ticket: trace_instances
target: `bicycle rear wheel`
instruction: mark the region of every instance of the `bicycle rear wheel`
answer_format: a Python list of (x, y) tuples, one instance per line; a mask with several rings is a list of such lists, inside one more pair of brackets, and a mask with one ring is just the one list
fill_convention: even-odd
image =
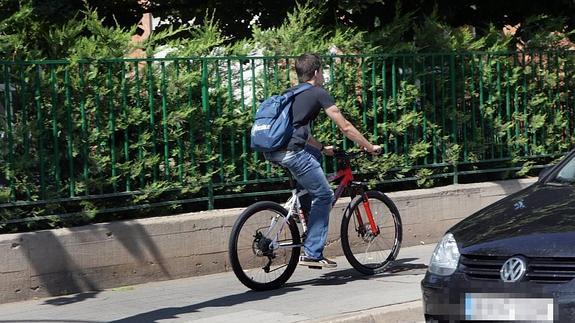
[(368, 203), (379, 233), (374, 233), (370, 224), (367, 214), (366, 206), (363, 202), (362, 196), (358, 196), (352, 200), (349, 207), (344, 215), (341, 226), (341, 241), (343, 250), (346, 257), (350, 264), (357, 270), (364, 274), (371, 275), (385, 270), (396, 257), (399, 251), (402, 239), (402, 226), (399, 213), (393, 202), (386, 196), (380, 192), (376, 191), (369, 191), (365, 193), (368, 198)]
[[(237, 278), (246, 286), (254, 290), (267, 290), (279, 288), (291, 277), (297, 265), (301, 247), (299, 231), (293, 219), (289, 219), (286, 225), (285, 220), (288, 212), (279, 204), (272, 202), (258, 202), (247, 208), (236, 221), (232, 229), (229, 244), (230, 263)], [(271, 243), (279, 233), (277, 244)]]

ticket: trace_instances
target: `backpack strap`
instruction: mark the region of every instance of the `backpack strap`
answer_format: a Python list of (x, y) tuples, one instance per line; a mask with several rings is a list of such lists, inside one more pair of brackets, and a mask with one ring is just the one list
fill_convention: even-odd
[(311, 88), (313, 86), (305, 81), (302, 85), (295, 90), (291, 91), (287, 91), (284, 95), (288, 98), (290, 98), (293, 96), (295, 96), (302, 92), (303, 92)]

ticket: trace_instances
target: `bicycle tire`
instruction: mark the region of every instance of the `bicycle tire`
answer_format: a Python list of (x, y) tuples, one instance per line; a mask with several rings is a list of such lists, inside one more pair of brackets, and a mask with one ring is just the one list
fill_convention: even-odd
[[(348, 261), (355, 269), (364, 274), (371, 275), (385, 271), (391, 263), (396, 258), (401, 246), (402, 236), (402, 225), (400, 215), (398, 210), (394, 203), (386, 196), (382, 193), (377, 191), (369, 191), (365, 193), (370, 203), (370, 208), (380, 231), (379, 235), (373, 236), (365, 211), (360, 210), (364, 209), (362, 196), (355, 197), (350, 203), (344, 214), (341, 225), (341, 242), (343, 251)], [(350, 223), (353, 223), (357, 237), (350, 237)], [(378, 237), (377, 247), (384, 250), (369, 250), (373, 243)], [(392, 245), (389, 249), (383, 249), (389, 246), (383, 239), (389, 239), (393, 234)], [(359, 213), (364, 225), (359, 224), (356, 217), (358, 213)], [(382, 259), (374, 260), (379, 254), (383, 255)], [(388, 225), (389, 219), (393, 221), (393, 225)], [(388, 219), (386, 223), (382, 221), (384, 217)], [(361, 246), (367, 244), (367, 248)], [(384, 241), (383, 247), (381, 241)], [(360, 249), (362, 253), (360, 256)]]
[[(293, 219), (289, 219), (288, 225), (289, 231), (284, 228), (283, 232), (288, 240), (291, 239), (291, 244), (298, 246), (281, 249), (277, 249), (273, 250), (273, 260), (271, 255), (257, 255), (263, 251), (271, 254), (272, 250), (262, 251), (266, 247), (260, 248), (259, 244), (265, 236), (258, 234), (264, 226), (254, 230), (245, 224), (249, 221), (254, 220), (257, 226), (258, 221), (264, 222), (267, 215), (268, 223), (268, 230), (271, 231), (269, 227), (269, 221), (271, 217), (279, 216), (278, 223), (282, 222), (288, 214), (287, 210), (279, 204), (274, 202), (265, 201), (255, 203), (243, 211), (236, 221), (232, 229), (228, 247), (231, 266), (236, 276), (244, 285), (253, 290), (259, 291), (277, 289), (287, 282), (295, 270), (301, 250), (299, 231), (297, 225)], [(256, 262), (262, 261), (265, 262), (269, 260), (268, 265), (274, 260), (278, 260), (273, 264), (282, 263), (282, 258), (286, 260), (285, 269), (280, 275), (268, 281), (257, 281), (255, 275), (258, 274), (267, 274), (263, 268), (248, 268), (248, 263), (242, 264), (242, 260), (247, 257), (254, 257)], [(251, 235), (252, 242), (251, 243), (251, 254), (247, 247), (238, 246), (240, 240), (249, 240)], [(241, 258), (239, 247), (244, 253)], [(253, 219), (257, 216), (262, 215), (260, 219)]]

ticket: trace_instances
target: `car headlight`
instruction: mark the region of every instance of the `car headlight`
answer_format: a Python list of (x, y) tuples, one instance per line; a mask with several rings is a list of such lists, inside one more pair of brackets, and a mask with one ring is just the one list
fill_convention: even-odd
[(431, 273), (442, 276), (448, 276), (454, 273), (457, 267), (459, 261), (460, 255), (454, 236), (448, 232), (438, 244), (435, 249), (432, 256), (429, 268), (428, 269)]

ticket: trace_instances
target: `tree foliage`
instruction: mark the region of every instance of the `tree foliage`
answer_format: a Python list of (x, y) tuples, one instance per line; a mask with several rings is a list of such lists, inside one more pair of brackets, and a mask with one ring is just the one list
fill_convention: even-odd
[[(10, 54), (1, 57), (14, 59), (37, 58), (63, 58), (68, 56), (52, 47), (66, 47), (71, 39), (60, 39), (53, 34), (60, 30), (76, 30), (76, 34), (89, 36), (96, 31), (74, 25), (74, 21), (93, 18), (90, 12), (97, 12), (104, 29), (132, 31), (144, 11), (149, 11), (161, 21), (158, 31), (208, 25), (216, 26), (221, 40), (227, 45), (240, 44), (258, 37), (269, 47), (282, 40), (270, 38), (279, 34), (286, 37), (286, 24), (316, 33), (320, 30), (341, 35), (356, 33), (365, 35), (363, 44), (391, 52), (487, 49), (491, 48), (489, 44), (470, 43), (469, 38), (483, 37), (501, 29), (504, 25), (522, 23), (517, 37), (533, 40), (532, 45), (536, 45), (547, 38), (542, 29), (547, 29), (545, 33), (571, 31), (575, 16), (575, 4), (572, 0), (536, 1), (461, 1), (439, 0), (434, 1), (332, 0), (325, 1), (267, 0), (248, 0), (229, 1), (217, 0), (199, 1), (168, 0), (153, 2), (149, 8), (144, 9), (138, 5), (138, 1), (100, 0), (68, 1), (0, 0), (0, 35), (3, 41), (0, 50), (16, 39), (23, 40)], [(323, 9), (299, 21), (293, 20), (293, 13), (303, 6)], [(316, 37), (310, 43), (321, 42), (322, 38), (315, 35), (303, 34)], [(178, 38), (190, 37), (181, 33)], [(301, 42), (303, 37), (295, 40)]]

